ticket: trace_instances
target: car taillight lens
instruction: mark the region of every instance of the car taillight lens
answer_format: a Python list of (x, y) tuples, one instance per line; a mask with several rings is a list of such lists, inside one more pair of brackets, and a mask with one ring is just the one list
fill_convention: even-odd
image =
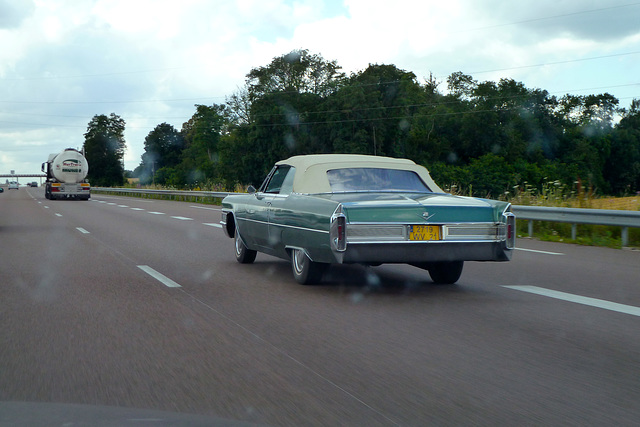
[(509, 250), (515, 248), (516, 230), (515, 215), (510, 212), (505, 213), (506, 219), (506, 245)]
[(335, 250), (340, 251), (345, 251), (347, 243), (346, 238), (346, 217), (342, 212), (341, 205), (336, 210), (331, 219), (330, 234), (331, 243)]
[(344, 216), (340, 216), (336, 219), (337, 221), (337, 243), (336, 245), (338, 250), (346, 250), (346, 219)]

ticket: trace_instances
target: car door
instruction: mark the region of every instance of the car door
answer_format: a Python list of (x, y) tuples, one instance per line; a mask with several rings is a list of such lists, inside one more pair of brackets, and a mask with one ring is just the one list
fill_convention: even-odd
[(273, 250), (281, 255), (284, 253), (284, 245), (286, 242), (282, 242), (282, 233), (283, 227), (290, 226), (286, 223), (290, 216), (288, 214), (289, 209), (285, 207), (288, 199), (293, 190), (293, 181), (295, 174), (295, 167), (285, 166), (279, 171), (280, 175), (273, 188), (273, 197), (268, 208), (268, 233), (269, 243)]
[(250, 236), (242, 237), (248, 239), (255, 245), (260, 246), (261, 250), (267, 253), (273, 253), (278, 242), (273, 242), (270, 237), (269, 224), (273, 201), (279, 196), (282, 185), (291, 167), (287, 165), (279, 165), (274, 167), (261, 186), (255, 195), (255, 203), (248, 207), (247, 214), (249, 232)]

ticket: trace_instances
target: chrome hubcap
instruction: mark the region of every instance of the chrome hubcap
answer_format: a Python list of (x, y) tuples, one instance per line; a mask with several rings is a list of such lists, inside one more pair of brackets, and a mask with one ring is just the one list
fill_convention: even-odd
[(292, 255), (293, 257), (293, 262), (296, 273), (301, 274), (304, 268), (304, 258), (303, 260), (304, 254), (299, 250), (294, 250)]
[(236, 254), (239, 255), (241, 254), (242, 250), (242, 243), (236, 231), (235, 238), (235, 244)]

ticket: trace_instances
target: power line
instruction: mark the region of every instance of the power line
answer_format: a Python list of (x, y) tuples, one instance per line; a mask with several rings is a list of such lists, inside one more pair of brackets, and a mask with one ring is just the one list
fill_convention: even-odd
[(134, 100), (123, 100), (101, 101), (18, 101), (0, 100), (0, 103), (9, 104), (25, 104), (48, 105), (52, 104), (59, 105), (69, 105), (100, 104), (124, 104), (147, 103), (170, 102), (183, 102), (188, 101), (190, 102), (224, 98), (225, 97), (200, 97), (196, 98), (187, 98), (165, 99)]
[(545, 63), (528, 65), (505, 68), (488, 70), (470, 72), (469, 74), (480, 74), (487, 73), (520, 69), (540, 67), (552, 65), (556, 65), (586, 61), (609, 58), (625, 56), (639, 54), (640, 51), (633, 51), (635, 52), (630, 52), (592, 57), (576, 59), (560, 61), (549, 62)]
[[(428, 107), (444, 106), (457, 103), (457, 101), (441, 102), (432, 102), (390, 106), (380, 106), (356, 109), (325, 110), (315, 111), (307, 111), (290, 113), (260, 114), (256, 117), (280, 117), (292, 114), (298, 116), (311, 116), (323, 114), (355, 114), (378, 110), (383, 111), (395, 110), (408, 108), (412, 109)], [(640, 82), (627, 84), (576, 89), (568, 91), (559, 91), (549, 92), (545, 91), (548, 95), (561, 94), (568, 94), (572, 92), (577, 92), (598, 89), (606, 89), (635, 86), (640, 86)], [(86, 119), (86, 116), (59, 115), (26, 113), (1, 111), (0, 114), (40, 117), (58, 117), (67, 118)], [(535, 97), (536, 93), (526, 93), (521, 95), (499, 96), (483, 98), (483, 101), (501, 101), (516, 100), (522, 98)], [(50, 127), (83, 127), (87, 126), (67, 125), (59, 125), (36, 123), (28, 123), (2, 120), (1, 123), (20, 125)], [(335, 123), (359, 121), (364, 120), (375, 120), (373, 119), (355, 118), (353, 119), (336, 120), (323, 122), (315, 122), (305, 121), (304, 124), (327, 123), (335, 122)], [(146, 117), (141, 120), (164, 120), (171, 119), (184, 120), (184, 117), (168, 117), (158, 118)], [(128, 127), (132, 129), (139, 128), (147, 128), (151, 126), (146, 126), (142, 127)], [(416, 117), (416, 114), (409, 116), (403, 116), (403, 118), (412, 117)], [(380, 120), (393, 118), (380, 118)], [(630, 99), (636, 97), (627, 97)]]
[(115, 71), (102, 73), (82, 74), (77, 75), (49, 76), (16, 77), (0, 77), (0, 81), (27, 81), (46, 80), (69, 79), (89, 78), (98, 77), (105, 77), (123, 75), (141, 74), (157, 72), (172, 71), (187, 69), (206, 68), (203, 66), (199, 67), (187, 66), (181, 67), (174, 67), (150, 69), (122, 71)]
[(635, 3), (632, 3), (620, 5), (601, 8), (595, 9), (586, 10), (563, 14), (545, 17), (538, 18), (534, 18), (515, 22), (492, 25), (490, 26), (480, 27), (453, 32), (452, 34), (484, 30), (489, 29), (535, 22), (536, 22), (554, 19), (572, 16), (583, 14), (606, 11), (607, 10), (623, 8), (629, 7), (636, 6), (640, 5), (640, 1)]

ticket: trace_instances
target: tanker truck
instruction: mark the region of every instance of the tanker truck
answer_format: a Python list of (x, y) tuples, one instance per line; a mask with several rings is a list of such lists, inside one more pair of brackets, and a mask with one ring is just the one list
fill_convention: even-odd
[(85, 179), (88, 172), (88, 164), (86, 159), (80, 151), (72, 148), (69, 148), (59, 153), (54, 153), (49, 155), (47, 162), (42, 164), (42, 172), (46, 172), (45, 193), (45, 198), (53, 200), (70, 198), (84, 200), (90, 199), (90, 185)]

